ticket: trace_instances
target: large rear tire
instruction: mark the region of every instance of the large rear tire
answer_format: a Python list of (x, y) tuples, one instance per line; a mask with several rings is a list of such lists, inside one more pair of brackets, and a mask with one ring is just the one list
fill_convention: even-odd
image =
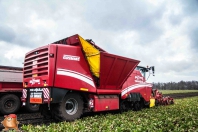
[(20, 108), (21, 104), (19, 97), (13, 94), (9, 94), (2, 96), (0, 99), (0, 112), (5, 115), (6, 114), (16, 113)]
[(74, 121), (76, 119), (80, 118), (83, 113), (83, 100), (81, 96), (79, 94), (75, 93), (69, 93), (71, 94), (67, 94), (61, 103), (60, 102), (56, 108), (55, 108), (53, 113), (55, 117), (54, 118), (60, 121)]

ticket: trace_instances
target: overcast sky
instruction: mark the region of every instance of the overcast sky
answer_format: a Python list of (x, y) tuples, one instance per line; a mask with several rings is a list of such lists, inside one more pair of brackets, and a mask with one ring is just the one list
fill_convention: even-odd
[(92, 39), (98, 45), (110, 53), (132, 58), (136, 59), (141, 61), (140, 66), (155, 66), (156, 70), (156, 76), (148, 78), (150, 82), (171, 82), (198, 80), (198, 0), (176, 0), (172, 1), (164, 0), (107, 0), (94, 0), (90, 1), (86, 0), (34, 0), (30, 1), (14, 0), (0, 0), (0, 65), (17, 66), (22, 67), (25, 53), (39, 47), (72, 35), (77, 34), (81, 35), (84, 39)]

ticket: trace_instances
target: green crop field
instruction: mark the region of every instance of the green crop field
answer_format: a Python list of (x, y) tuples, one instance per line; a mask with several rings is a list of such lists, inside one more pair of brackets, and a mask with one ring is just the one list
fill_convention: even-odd
[(141, 111), (136, 112), (132, 111), (125, 112), (121, 114), (117, 113), (118, 114), (112, 113), (98, 115), (88, 116), (73, 122), (67, 122), (53, 123), (47, 126), (45, 125), (39, 125), (35, 126), (29, 125), (24, 125), (20, 128), (24, 131), (33, 132), (76, 132), (113, 132), (111, 131), (120, 132), (143, 132), (147, 131), (156, 132), (166, 132), (170, 131), (181, 132), (187, 131), (192, 132), (198, 132), (198, 97), (191, 97), (193, 98), (188, 98), (175, 100), (175, 104), (168, 106), (161, 106), (150, 108), (144, 109)]
[(164, 94), (168, 94), (177, 93), (187, 93), (194, 92), (198, 92), (198, 90), (158, 90)]

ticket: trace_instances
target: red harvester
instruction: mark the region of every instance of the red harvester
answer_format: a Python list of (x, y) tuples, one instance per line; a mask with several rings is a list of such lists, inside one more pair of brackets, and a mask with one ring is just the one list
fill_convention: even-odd
[(152, 91), (152, 84), (146, 82), (146, 73), (151, 71), (154, 75), (154, 67), (145, 67), (137, 66), (141, 61), (109, 53), (98, 46), (91, 40), (85, 40), (80, 36), (76, 34), (76, 35), (63, 39), (42, 47), (40, 47), (31, 51), (25, 55), (23, 77), (23, 84), (24, 86), (22, 100), (24, 106), (28, 103), (39, 104), (41, 105), (40, 110), (45, 117), (51, 117), (63, 121), (71, 121), (81, 117), (82, 114), (86, 112), (93, 112), (117, 110), (124, 111), (132, 109), (135, 110), (140, 110), (144, 107), (154, 107), (156, 98)]

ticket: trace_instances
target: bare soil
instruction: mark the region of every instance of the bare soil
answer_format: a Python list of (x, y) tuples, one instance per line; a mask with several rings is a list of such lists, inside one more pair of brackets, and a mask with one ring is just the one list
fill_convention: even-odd
[(168, 94), (164, 94), (164, 96), (169, 96), (175, 99), (178, 99), (190, 97), (198, 96), (198, 92), (190, 92), (188, 93), (178, 93)]

